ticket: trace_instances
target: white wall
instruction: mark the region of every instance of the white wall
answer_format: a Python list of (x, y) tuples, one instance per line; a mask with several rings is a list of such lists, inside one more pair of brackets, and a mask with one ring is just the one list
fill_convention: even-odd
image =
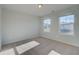
[(2, 44), (6, 44), (16, 42), (22, 40), (33, 38), (40, 36), (39, 35), (39, 22), (40, 24), (39, 20), (40, 22), (39, 18), (38, 18), (34, 16), (29, 15), (17, 12), (9, 10), (3, 9), (3, 14), (2, 12), (3, 16), (2, 14), (3, 22), (3, 37)]
[[(52, 21), (51, 28), (51, 32), (47, 33), (45, 32), (43, 32), (43, 27), (42, 25), (41, 32), (41, 36), (46, 37), (44, 38), (49, 38), (50, 39), (59, 41), (69, 44), (76, 46), (78, 46), (79, 48), (79, 7), (75, 6), (75, 7), (68, 8), (55, 13), (51, 13), (50, 15), (44, 16), (44, 18), (50, 18)], [(59, 16), (70, 15), (70, 14), (74, 14), (75, 15), (75, 19), (74, 30), (74, 35), (73, 36), (71, 35), (63, 35), (57, 31), (59, 31), (59, 19), (58, 18)], [(42, 23), (42, 22), (41, 21), (41, 23)]]
[(1, 9), (1, 4), (0, 6), (0, 51), (1, 49), (1, 45), (2, 33), (1, 28), (2, 30), (2, 25), (1, 22), (2, 24), (1, 20), (2, 22), (1, 16), (2, 12), (1, 14), (2, 10)]

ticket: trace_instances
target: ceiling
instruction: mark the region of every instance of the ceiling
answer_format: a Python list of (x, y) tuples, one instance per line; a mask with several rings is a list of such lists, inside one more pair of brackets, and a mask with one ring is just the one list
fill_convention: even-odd
[(38, 8), (36, 4), (7, 4), (3, 5), (4, 6), (2, 7), (7, 9), (16, 11), (25, 13), (36, 16), (43, 16), (49, 14), (53, 11), (55, 11), (55, 12), (72, 6), (74, 5), (70, 4), (44, 4), (42, 8)]

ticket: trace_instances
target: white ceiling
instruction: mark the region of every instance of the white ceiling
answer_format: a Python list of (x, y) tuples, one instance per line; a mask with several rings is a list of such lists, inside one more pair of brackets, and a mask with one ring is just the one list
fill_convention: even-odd
[(6, 4), (4, 5), (3, 6), (3, 7), (8, 9), (16, 11), (25, 13), (30, 14), (36, 16), (43, 16), (48, 14), (52, 12), (52, 11), (56, 11), (55, 12), (69, 7), (74, 6), (70, 4), (44, 4), (42, 8), (39, 9), (36, 4)]

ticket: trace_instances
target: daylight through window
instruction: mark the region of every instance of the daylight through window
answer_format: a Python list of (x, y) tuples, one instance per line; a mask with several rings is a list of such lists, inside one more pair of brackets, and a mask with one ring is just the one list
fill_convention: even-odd
[(45, 19), (43, 22), (44, 32), (50, 32), (50, 30), (51, 20), (49, 19)]
[(74, 33), (74, 15), (70, 15), (66, 16), (63, 16), (59, 18), (60, 29), (58, 30), (62, 33), (73, 35), (72, 34)]

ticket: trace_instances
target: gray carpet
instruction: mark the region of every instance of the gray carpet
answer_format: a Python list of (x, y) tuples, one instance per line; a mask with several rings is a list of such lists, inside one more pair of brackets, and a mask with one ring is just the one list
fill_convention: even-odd
[(28, 51), (23, 53), (22, 55), (46, 55), (52, 50), (53, 50), (61, 54), (62, 55), (79, 55), (79, 47), (77, 47), (63, 43), (57, 41), (44, 38), (38, 38), (34, 39), (25, 40), (18, 42), (6, 45), (3, 46), (3, 49), (11, 48), (12, 47), (16, 47), (18, 45), (22, 45), (20, 44), (26, 43), (30, 41), (34, 40), (40, 43), (40, 45)]

